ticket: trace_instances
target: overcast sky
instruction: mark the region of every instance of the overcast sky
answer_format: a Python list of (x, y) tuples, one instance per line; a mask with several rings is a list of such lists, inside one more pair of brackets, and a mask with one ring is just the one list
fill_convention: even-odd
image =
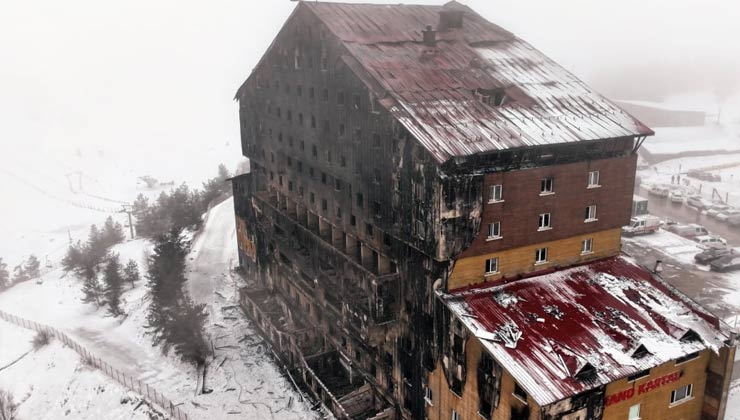
[[(23, 0), (3, 3), (0, 16), (0, 145), (30, 150), (60, 150), (79, 145), (117, 147), (139, 153), (145, 148), (155, 151), (143, 158), (178, 159), (210, 142), (231, 142), (238, 154), (237, 108), (231, 97), (249, 73), (296, 3), (285, 0), (229, 0), (201, 2), (182, 0), (133, 0), (119, 1), (89, 0)], [(724, 91), (737, 87), (740, 56), (740, 3), (730, 0), (472, 0), (465, 2), (487, 18), (521, 36), (609, 96), (654, 99), (667, 92), (689, 90)], [(434, 0), (417, 3), (443, 4)]]

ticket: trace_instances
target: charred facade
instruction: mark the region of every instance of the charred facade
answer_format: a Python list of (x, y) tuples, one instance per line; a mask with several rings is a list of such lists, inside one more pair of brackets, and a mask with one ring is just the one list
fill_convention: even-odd
[[(449, 418), (449, 411), (436, 417), (429, 406), (443, 405), (431, 384), (459, 397), (475, 393), (475, 412), (485, 418), (557, 418), (568, 410), (550, 414), (508, 400), (516, 390), (502, 363), (481, 347), (440, 296), (486, 285), (503, 284), (620, 254), (619, 228), (629, 220), (637, 149), (652, 132), (516, 37), (454, 1), (444, 6), (363, 5), (300, 2), (238, 93), (242, 153), (251, 160), (251, 172), (233, 179), (240, 265), (254, 285), (241, 291), (241, 303), (286, 363), (301, 376), (308, 390), (340, 418)], [(572, 402), (599, 419), (604, 401), (604, 387), (580, 395)]]

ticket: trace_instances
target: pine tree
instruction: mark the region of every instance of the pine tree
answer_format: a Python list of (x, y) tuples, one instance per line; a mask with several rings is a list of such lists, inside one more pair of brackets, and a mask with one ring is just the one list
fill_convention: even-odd
[(110, 215), (106, 220), (103, 228), (100, 234), (100, 245), (107, 249), (108, 248), (114, 245), (124, 242), (125, 238), (125, 234), (122, 226), (119, 222), (114, 222)]
[(85, 303), (94, 303), (98, 306), (102, 306), (101, 296), (102, 298), (104, 290), (98, 280), (97, 275), (94, 271), (90, 272), (89, 271), (85, 273), (83, 285), (82, 287), (83, 295), (82, 301)]
[(22, 262), (15, 267), (13, 271), (14, 273), (13, 279), (13, 283), (17, 283), (26, 281), (30, 279), (27, 272), (26, 271), (23, 262)]
[(129, 282), (134, 289), (136, 282), (140, 280), (140, 275), (137, 263), (133, 260), (129, 260), (127, 264), (124, 269), (124, 273), (123, 277), (125, 282)]
[(203, 333), (205, 322), (208, 316), (204, 304), (195, 305), (189, 297), (185, 296), (178, 303), (174, 313), (174, 318), (167, 332), (167, 338), (174, 349), (175, 353), (179, 355), (182, 360), (199, 364), (203, 364), (206, 358), (209, 353), (209, 349)]
[(1, 290), (10, 286), (11, 284), (10, 279), (10, 275), (7, 269), (7, 264), (3, 262), (2, 258), (0, 258), (0, 290)]
[(123, 279), (121, 275), (121, 266), (118, 254), (112, 254), (109, 258), (104, 271), (104, 278), (105, 286), (104, 293), (107, 303), (109, 306), (109, 313), (114, 316), (118, 316), (124, 314), (120, 307), (123, 283)]
[(232, 176), (224, 164), (223, 163), (218, 166), (218, 179), (223, 182)]
[(65, 256), (62, 261), (62, 265), (64, 270), (68, 272), (78, 269), (81, 265), (83, 258), (83, 245), (79, 240), (76, 244), (70, 245)]
[(173, 229), (171, 231), (158, 237), (155, 241), (153, 252), (148, 261), (147, 279), (152, 299), (147, 316), (147, 326), (154, 339), (155, 345), (167, 339), (166, 334), (174, 315), (174, 309), (178, 300), (183, 298), (183, 286), (186, 281), (185, 274), (185, 258), (187, 254), (187, 243), (181, 238), (179, 230)]
[(41, 277), (40, 268), (40, 262), (36, 256), (31, 254), (25, 264), (25, 271), (27, 275), (30, 279), (37, 278)]
[(103, 236), (95, 224), (91, 225), (86, 248), (82, 252), (88, 254), (85, 259), (87, 263), (92, 263), (96, 265), (102, 261), (107, 252), (107, 248), (103, 240)]

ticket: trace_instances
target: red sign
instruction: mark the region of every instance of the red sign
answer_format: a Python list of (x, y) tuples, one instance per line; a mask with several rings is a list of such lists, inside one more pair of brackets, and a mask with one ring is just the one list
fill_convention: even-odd
[(632, 388), (610, 395), (606, 396), (606, 401), (605, 405), (608, 406), (628, 400), (634, 397), (635, 394), (640, 395), (677, 381), (680, 379), (681, 375), (680, 371), (677, 371), (652, 380), (646, 381), (636, 388)]

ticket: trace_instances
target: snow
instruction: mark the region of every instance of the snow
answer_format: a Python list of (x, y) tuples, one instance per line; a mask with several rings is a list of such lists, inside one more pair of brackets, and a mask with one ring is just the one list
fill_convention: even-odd
[(8, 348), (26, 355), (11, 366), (0, 372), (0, 388), (9, 391), (20, 406), (18, 416), (24, 419), (57, 419), (66, 417), (83, 420), (115, 419), (145, 420), (163, 418), (157, 416), (157, 412), (147, 405), (135, 409), (141, 399), (97, 370), (85, 365), (74, 351), (55, 340), (36, 351), (32, 349), (30, 338), (34, 333), (0, 320), (0, 340), (3, 344), (0, 354), (0, 365), (5, 365)]
[[(261, 340), (237, 306), (236, 286), (239, 280), (231, 271), (236, 245), (234, 239), (233, 202), (231, 198), (214, 207), (206, 217), (206, 222), (201, 232), (197, 233), (189, 260), (190, 289), (196, 301), (209, 303), (210, 323), (207, 329), (215, 348), (215, 359), (208, 371), (206, 387), (214, 390), (209, 394), (195, 395), (200, 383), (193, 366), (181, 362), (173, 356), (163, 355), (158, 347), (152, 347), (151, 337), (145, 334), (146, 314), (149, 300), (144, 277), (146, 257), (152, 246), (147, 240), (130, 241), (112, 248), (123, 260), (134, 259), (139, 263), (142, 279), (132, 288), (126, 284), (122, 306), (128, 317), (116, 319), (106, 315), (106, 311), (81, 302), (81, 280), (63, 272), (57, 259), (47, 268), (40, 282), (25, 282), (0, 293), (0, 308), (7, 312), (58, 328), (116, 368), (156, 388), (182, 408), (193, 419), (227, 418), (230, 411), (252, 418), (295, 419), (314, 418), (315, 414), (294, 390), (275, 365), (268, 346)], [(3, 349), (1, 361), (13, 356), (20, 349)], [(12, 374), (0, 373), (8, 381), (18, 380), (19, 373)], [(8, 340), (27, 341), (27, 332), (20, 335)], [(29, 387), (41, 380), (41, 376), (29, 379)], [(70, 381), (87, 380), (73, 377)]]
[(622, 241), (629, 242), (634, 242), (644, 247), (652, 248), (662, 253), (667, 257), (683, 264), (694, 265), (694, 256), (703, 251), (696, 242), (667, 231), (659, 229), (655, 234), (637, 236), (629, 238), (624, 236)]
[(728, 402), (726, 412), (726, 420), (740, 420), (740, 380), (736, 380), (731, 386), (728, 398)]

